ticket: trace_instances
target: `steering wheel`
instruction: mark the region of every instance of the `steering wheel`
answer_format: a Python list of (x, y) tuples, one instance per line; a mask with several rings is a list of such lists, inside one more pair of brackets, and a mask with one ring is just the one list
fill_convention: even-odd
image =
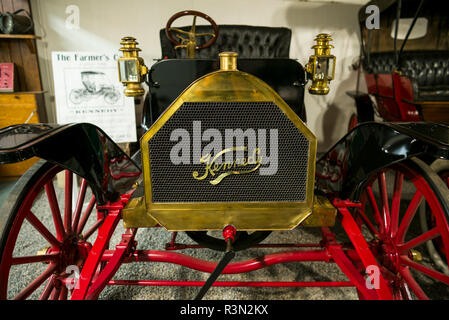
[[(168, 39), (175, 45), (175, 49), (178, 48), (187, 47), (187, 43), (195, 43), (195, 49), (198, 50), (203, 49), (209, 47), (214, 44), (217, 39), (219, 33), (218, 26), (212, 18), (202, 12), (190, 10), (186, 10), (177, 13), (172, 16), (168, 21), (166, 25), (165, 32)], [(174, 21), (181, 17), (193, 15), (193, 22), (190, 31), (185, 31), (181, 29), (177, 28), (171, 27)], [(196, 17), (198, 16), (206, 20), (212, 25), (214, 33), (196, 33)], [(196, 45), (195, 37), (199, 37), (200, 36), (211, 36), (210, 40), (200, 46)], [(176, 32), (176, 37), (179, 38), (179, 42), (172, 33), (172, 31)], [(182, 35), (187, 35), (188, 38), (183, 37)]]

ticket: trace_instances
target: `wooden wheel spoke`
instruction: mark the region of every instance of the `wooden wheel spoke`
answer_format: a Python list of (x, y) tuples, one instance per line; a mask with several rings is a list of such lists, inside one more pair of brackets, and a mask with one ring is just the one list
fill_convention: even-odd
[(379, 232), (381, 233), (385, 232), (384, 231), (382, 220), (379, 209), (371, 186), (368, 186), (366, 189), (369, 201), (373, 210), (373, 213), (375, 221), (379, 226)]
[(407, 257), (401, 256), (400, 259), (402, 263), (403, 264), (430, 277), (435, 279), (446, 284), (447, 285), (449, 285), (449, 276), (430, 268), (412, 261)]
[(440, 233), (437, 227), (436, 227), (415, 238), (402, 245), (398, 245), (399, 252), (402, 253), (400, 254), (405, 253), (409, 250), (416, 247), (417, 246), (435, 238), (440, 235)]
[(59, 300), (67, 300), (68, 296), (68, 290), (66, 286), (62, 286), (61, 288), (60, 297), (59, 295)]
[(72, 230), (76, 231), (77, 229), (81, 213), (83, 206), (87, 188), (87, 181), (84, 179), (82, 179), (77, 201), (76, 206), (74, 213), (74, 216), (72, 226)]
[(357, 209), (357, 214), (361, 217), (371, 234), (374, 236), (379, 234), (375, 227), (374, 226), (361, 209)]
[(52, 262), (56, 261), (59, 255), (58, 253), (50, 253), (52, 254), (37, 255), (33, 256), (13, 257), (11, 260), (11, 265), (16, 265), (33, 263)]
[(399, 242), (403, 242), (405, 238), (405, 235), (417, 210), (417, 209), (421, 203), (423, 196), (419, 190), (417, 190), (410, 203), (408, 207), (400, 224), (397, 234), (397, 238)]
[(411, 300), (413, 299), (410, 291), (409, 287), (406, 282), (402, 283), (401, 284), (399, 290), (400, 290), (401, 296), (403, 300), (408, 299), (406, 300)]
[(101, 225), (103, 223), (104, 219), (100, 220), (99, 220), (84, 234), (83, 234), (82, 238), (86, 241)]
[(408, 286), (419, 299), (424, 300), (429, 300), (428, 296), (425, 293), (419, 285), (415, 280), (411, 274), (408, 268), (400, 268), (400, 273), (403, 279), (404, 279)]
[(92, 197), (81, 219), (78, 226), (77, 230), (77, 234), (81, 234), (84, 228), (86, 223), (89, 218), (92, 211), (95, 205), (96, 201), (95, 196), (92, 196)]
[(60, 296), (61, 290), (61, 285), (53, 287), (55, 288), (53, 289), (49, 299), (52, 300), (58, 300)]
[(61, 243), (53, 236), (50, 232), (39, 220), (30, 210), (26, 216), (26, 220), (44, 237), (53, 247), (59, 247)]
[(393, 237), (396, 235), (398, 228), (399, 220), (400, 204), (402, 191), (403, 181), (403, 176), (404, 176), (401, 172), (397, 171), (396, 170), (393, 196), (391, 209), (390, 230), (390, 236)]
[(37, 278), (18, 294), (14, 299), (17, 300), (25, 299), (35, 291), (46, 279), (50, 277), (55, 270), (57, 266), (56, 264), (50, 264), (46, 270)]
[(65, 232), (61, 215), (54, 188), (53, 182), (51, 180), (46, 184), (45, 185), (45, 189), (47, 196), (54, 223), (57, 237), (58, 240), (61, 241), (63, 240), (65, 236)]
[(73, 174), (70, 170), (65, 170), (65, 202), (64, 227), (67, 233), (71, 233), (72, 217), (72, 200), (73, 178)]
[(390, 213), (388, 197), (387, 191), (386, 182), (385, 172), (382, 172), (378, 174), (378, 183), (381, 199), (382, 209), (381, 216), (381, 220), (383, 227), (383, 229), (387, 232), (389, 231), (390, 225)]
[(42, 293), (39, 299), (40, 300), (48, 300), (49, 297), (54, 287), (55, 275), (53, 274), (49, 279), (46, 284)]

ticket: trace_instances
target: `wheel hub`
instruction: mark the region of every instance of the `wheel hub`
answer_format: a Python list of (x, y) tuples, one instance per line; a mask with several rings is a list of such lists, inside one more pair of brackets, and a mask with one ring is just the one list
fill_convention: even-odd
[(381, 251), (383, 260), (383, 264), (389, 269), (394, 272), (397, 272), (399, 269), (400, 263), (398, 250), (394, 242), (390, 239), (385, 239), (387, 240), (384, 240), (381, 246)]
[(384, 237), (381, 239), (375, 239), (370, 242), (370, 248), (380, 264), (391, 272), (395, 274), (398, 272), (400, 265), (400, 259), (399, 251), (396, 245), (393, 240), (394, 239)]
[[(57, 253), (59, 255), (58, 264), (60, 272), (64, 272), (67, 266), (73, 265), (80, 266), (87, 258), (89, 252), (92, 247), (90, 243), (82, 240), (75, 236), (69, 236), (62, 242), (61, 246), (57, 248), (47, 247), (38, 250), (37, 255), (41, 255)], [(43, 263), (48, 264), (48, 261)]]
[(61, 247), (61, 251), (62, 265), (64, 268), (70, 265), (75, 265), (79, 266), (84, 262), (92, 246), (91, 244), (82, 240), (75, 236), (71, 236), (66, 239), (63, 243)]

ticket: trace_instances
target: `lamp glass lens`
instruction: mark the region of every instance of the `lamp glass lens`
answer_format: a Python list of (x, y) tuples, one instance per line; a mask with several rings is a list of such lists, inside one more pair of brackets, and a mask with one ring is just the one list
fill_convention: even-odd
[(316, 61), (316, 71), (315, 78), (319, 80), (323, 80), (325, 79), (332, 80), (333, 78), (334, 59), (327, 57), (318, 57)]
[(137, 60), (131, 59), (127, 60), (119, 60), (120, 79), (121, 81), (132, 82), (139, 82), (139, 76), (138, 71)]

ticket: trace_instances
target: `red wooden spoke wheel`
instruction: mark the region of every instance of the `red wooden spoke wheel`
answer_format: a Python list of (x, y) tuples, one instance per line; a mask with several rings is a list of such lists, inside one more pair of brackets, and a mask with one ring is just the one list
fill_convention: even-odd
[[(415, 159), (397, 164), (374, 174), (365, 186), (360, 200), (363, 207), (354, 211), (355, 216), (369, 245), (379, 264), (384, 277), (388, 282), (395, 299), (408, 299), (449, 298), (449, 276), (441, 272), (428, 255), (425, 246), (426, 242), (434, 240), (441, 241), (443, 250), (442, 255), (447, 265), (449, 254), (449, 228), (448, 224), (449, 202), (449, 191), (440, 178), (421, 160)], [(425, 231), (420, 226), (417, 212), (419, 207), (423, 202), (428, 207), (427, 214), (435, 223), (429, 230)]]
[[(1, 259), (0, 270), (0, 299), (66, 299), (70, 296), (72, 287), (66, 283), (75, 284), (75, 274), (81, 271), (84, 262), (92, 246), (90, 241), (96, 231), (103, 221), (103, 217), (91, 214), (96, 205), (95, 197), (91, 193), (86, 181), (82, 179), (80, 185), (78, 195), (73, 196), (73, 181), (77, 176), (57, 165), (43, 161), (39, 161), (18, 181), (2, 209), (2, 215), (0, 219), (0, 255)], [(58, 172), (63, 172), (64, 183), (63, 196), (57, 191), (56, 176)], [(72, 209), (72, 199), (76, 200), (76, 204)]]
[[(427, 250), (431, 258), (435, 264), (441, 271), (447, 275), (449, 275), (449, 269), (447, 263), (444, 258), (444, 245), (439, 237), (426, 243)], [(449, 188), (449, 161), (444, 159), (438, 159), (432, 163), (431, 168), (443, 181), (443, 183)], [(427, 205), (423, 204), (419, 207), (420, 221), (422, 230), (425, 232), (434, 227), (435, 225), (435, 219), (430, 215), (427, 212), (429, 209)]]

